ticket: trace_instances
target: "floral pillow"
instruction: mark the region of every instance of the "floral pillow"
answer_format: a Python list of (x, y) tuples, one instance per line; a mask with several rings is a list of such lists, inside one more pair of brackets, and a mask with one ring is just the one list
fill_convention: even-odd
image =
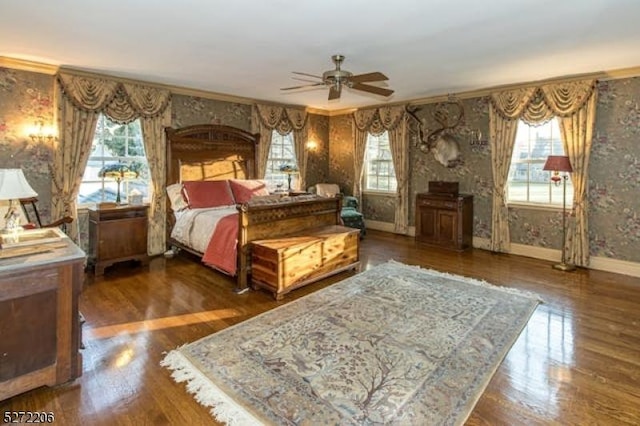
[(234, 179), (229, 181), (232, 192), (236, 202), (240, 204), (248, 202), (252, 197), (269, 195), (269, 190), (268, 192), (266, 181), (262, 180), (240, 180)]

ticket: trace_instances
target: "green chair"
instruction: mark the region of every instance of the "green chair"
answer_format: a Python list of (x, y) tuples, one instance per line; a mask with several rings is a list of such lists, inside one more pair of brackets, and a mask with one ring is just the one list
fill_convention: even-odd
[[(353, 196), (343, 196), (341, 215), (341, 218), (345, 226), (360, 229), (360, 237), (362, 238), (366, 233), (365, 221), (363, 215), (359, 210), (359, 203), (357, 198)], [(338, 184), (324, 184), (317, 184), (309, 188), (308, 192), (327, 197), (334, 197), (341, 193)]]

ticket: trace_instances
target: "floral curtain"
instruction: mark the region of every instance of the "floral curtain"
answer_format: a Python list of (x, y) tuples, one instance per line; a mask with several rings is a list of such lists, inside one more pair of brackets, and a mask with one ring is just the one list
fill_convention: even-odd
[(254, 133), (260, 133), (260, 142), (257, 151), (258, 163), (257, 172), (258, 178), (264, 178), (270, 149), (273, 129), (283, 136), (293, 132), (293, 136), (294, 150), (299, 171), (298, 184), (299, 188), (306, 188), (307, 154), (306, 145), (308, 130), (307, 123), (308, 119), (308, 115), (306, 111), (302, 109), (292, 108), (287, 108), (280, 106), (255, 104), (252, 111), (252, 128)]
[(492, 251), (507, 251), (509, 241), (508, 232), (508, 216), (504, 199), (504, 189), (506, 182), (505, 161), (510, 162), (515, 133), (509, 126), (517, 126), (517, 120), (521, 118), (527, 122), (533, 124), (544, 122), (556, 116), (559, 120), (565, 150), (575, 171), (570, 175), (574, 186), (573, 220), (569, 219), (569, 228), (566, 239), (563, 243), (569, 254), (569, 261), (579, 266), (589, 266), (588, 239), (587, 174), (595, 120), (596, 96), (596, 80), (584, 80), (558, 83), (523, 89), (495, 93), (491, 95), (491, 111), (490, 118), (492, 149), (492, 159), (494, 170), (494, 210), (492, 218)]
[(354, 112), (354, 166), (355, 176), (353, 192), (361, 200), (361, 190), (367, 134), (379, 135), (388, 130), (393, 163), (397, 181), (395, 217), (395, 233), (406, 234), (408, 230), (409, 193), (409, 152), (406, 128), (407, 118), (404, 105), (389, 107), (382, 107), (375, 109), (363, 110)]
[[(170, 94), (169, 90), (128, 83), (123, 83), (102, 78), (73, 74), (62, 70), (57, 76), (56, 95), (58, 119), (58, 125), (61, 135), (58, 149), (55, 150), (52, 170), (53, 192), (53, 213), (60, 216), (65, 215), (77, 216), (77, 207), (75, 202), (88, 158), (99, 113), (104, 113), (114, 121), (125, 123), (141, 118), (143, 137), (151, 174), (152, 182), (149, 217), (148, 252), (152, 255), (163, 253), (165, 249), (165, 206), (164, 179), (166, 166), (164, 133), (162, 128), (170, 122)], [(78, 234), (77, 221), (73, 221), (69, 234), (77, 242)]]

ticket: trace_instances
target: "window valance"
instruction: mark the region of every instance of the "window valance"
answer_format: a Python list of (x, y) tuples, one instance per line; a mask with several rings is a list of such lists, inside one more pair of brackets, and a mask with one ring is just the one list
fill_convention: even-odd
[(395, 129), (402, 123), (405, 116), (405, 105), (397, 105), (399, 106), (382, 107), (371, 109), (356, 110), (353, 114), (354, 122), (357, 129), (364, 132), (368, 132), (374, 135), (379, 135), (385, 131), (390, 131)]
[(264, 127), (271, 130), (275, 130), (282, 135), (285, 135), (294, 130), (300, 131), (304, 129), (307, 123), (308, 115), (304, 109), (292, 108), (287, 108), (282, 106), (270, 105), (264, 105), (256, 104), (255, 106), (260, 123)]
[(596, 80), (582, 80), (542, 85), (538, 87), (532, 87), (491, 93), (491, 104), (495, 111), (506, 120), (514, 120), (521, 119), (531, 124), (547, 121), (553, 116), (568, 117), (580, 111), (593, 95), (596, 85)]
[(170, 103), (171, 94), (169, 90), (137, 84), (119, 82), (100, 77), (93, 77), (77, 75), (66, 72), (60, 72), (57, 76), (57, 80), (64, 95), (76, 108), (89, 112), (104, 112), (113, 120), (122, 123), (127, 123), (140, 117), (147, 118), (154, 118), (163, 114)]

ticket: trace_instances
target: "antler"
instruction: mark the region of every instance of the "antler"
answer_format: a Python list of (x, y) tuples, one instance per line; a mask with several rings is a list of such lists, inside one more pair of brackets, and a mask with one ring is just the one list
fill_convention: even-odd
[(420, 119), (415, 113), (422, 109), (414, 106), (406, 105), (405, 109), (406, 113), (416, 121), (418, 125), (418, 130), (420, 142), (420, 150), (428, 150), (429, 146), (426, 137), (425, 139), (422, 123)]
[[(434, 119), (441, 127), (431, 132), (427, 136), (427, 142), (431, 147), (444, 131), (455, 128), (464, 119), (464, 108), (461, 100), (451, 96), (447, 102), (438, 105), (434, 113)], [(457, 120), (453, 124), (449, 124), (449, 112), (446, 108), (446, 105), (452, 103), (458, 106)]]

